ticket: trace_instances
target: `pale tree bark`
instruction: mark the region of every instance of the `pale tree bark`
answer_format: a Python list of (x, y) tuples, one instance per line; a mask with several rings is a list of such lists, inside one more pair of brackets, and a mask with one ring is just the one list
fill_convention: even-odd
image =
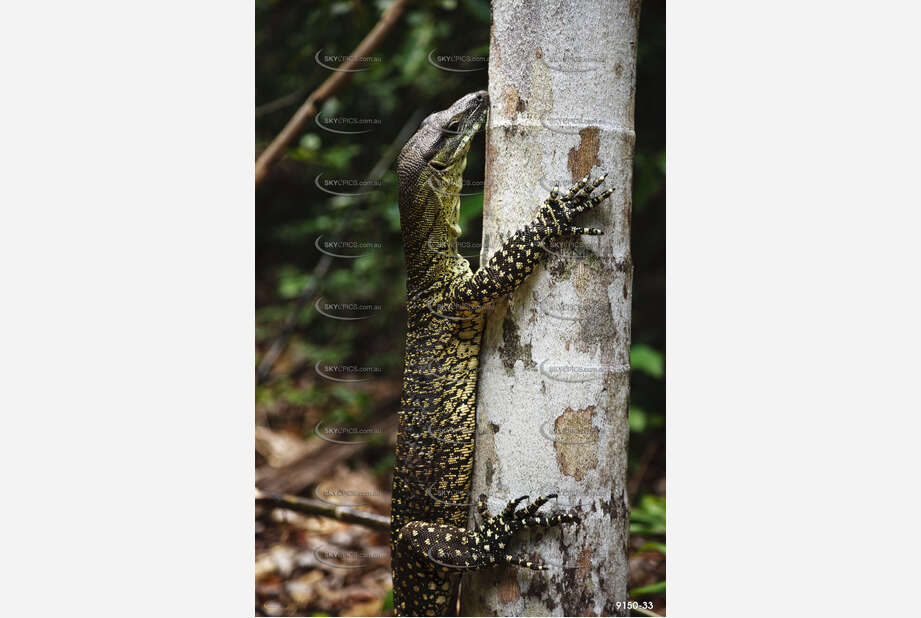
[(565, 189), (586, 174), (610, 173), (603, 187), (617, 187), (613, 197), (579, 219), (577, 225), (603, 228), (604, 236), (578, 238), (569, 246), (549, 246), (546, 260), (517, 292), (499, 302), (489, 316), (480, 359), (477, 443), (472, 495), (487, 494), (493, 513), (518, 495), (560, 494), (541, 510), (576, 510), (584, 519), (580, 526), (569, 524), (543, 532), (522, 533), (509, 552), (526, 554), (551, 566), (543, 572), (507, 567), (467, 575), (463, 583), (462, 612), (466, 615), (626, 615), (629, 511), (626, 486), (632, 262), (630, 255), (631, 188), (633, 163), (635, 66), (639, 3), (622, 0), (494, 0), (489, 68), (490, 120), (487, 136), (483, 261), (501, 246), (501, 239), (530, 221), (556, 181)]

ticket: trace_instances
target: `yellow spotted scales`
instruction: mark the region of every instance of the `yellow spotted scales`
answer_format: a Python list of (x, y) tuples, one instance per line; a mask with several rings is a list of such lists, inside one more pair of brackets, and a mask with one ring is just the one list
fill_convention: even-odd
[(541, 497), (522, 509), (516, 507), (527, 495), (511, 501), (499, 515), (489, 515), (484, 495), (476, 504), (482, 522), (473, 530), (466, 530), (474, 450), (478, 358), (485, 321), (484, 308), (517, 288), (543, 256), (545, 243), (585, 234), (602, 234), (601, 230), (572, 226), (575, 216), (605, 200), (614, 189), (591, 195), (604, 179), (583, 178), (563, 195), (555, 188), (529, 224), (506, 240), (485, 266), (474, 272), (457, 250), (461, 182), (472, 137), (486, 122), (489, 104), (486, 91), (466, 95), (447, 109), (428, 116), (400, 153), (398, 161), (399, 201), (403, 246), (407, 271), (408, 322), (393, 485), (391, 539), (395, 613), (410, 616), (438, 616), (455, 614), (460, 573), (507, 563), (540, 571), (546, 567), (508, 553), (510, 537), (523, 528), (552, 526), (578, 520), (577, 516), (566, 513), (543, 517), (536, 512), (552, 495)]

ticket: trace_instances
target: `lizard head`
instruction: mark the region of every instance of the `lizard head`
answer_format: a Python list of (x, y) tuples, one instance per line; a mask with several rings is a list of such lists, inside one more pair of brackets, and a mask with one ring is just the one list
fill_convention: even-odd
[(443, 175), (450, 171), (462, 172), (473, 135), (478, 132), (485, 122), (488, 110), (489, 100), (487, 91), (480, 91), (464, 96), (447, 109), (430, 115), (423, 123), (421, 128), (410, 141), (418, 140), (417, 145), (425, 148), (423, 155), (429, 167)]
[(482, 128), (486, 121), (490, 98), (485, 90), (465, 95), (448, 108), (428, 116), (400, 153), (398, 160), (399, 197), (401, 224), (407, 258), (424, 259), (426, 245), (444, 248), (454, 246), (461, 231), (458, 224), (461, 182), (472, 137)]

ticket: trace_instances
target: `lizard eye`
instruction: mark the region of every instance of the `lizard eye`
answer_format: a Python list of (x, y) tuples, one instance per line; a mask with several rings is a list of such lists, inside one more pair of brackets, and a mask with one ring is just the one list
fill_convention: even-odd
[(460, 120), (458, 119), (454, 119), (447, 125), (446, 130), (452, 132), (457, 132), (460, 126)]

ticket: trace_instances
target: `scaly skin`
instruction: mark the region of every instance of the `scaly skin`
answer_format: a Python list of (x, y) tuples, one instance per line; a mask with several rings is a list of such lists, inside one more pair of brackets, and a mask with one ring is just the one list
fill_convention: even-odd
[(393, 483), (391, 541), (395, 612), (399, 615), (424, 616), (454, 615), (460, 572), (508, 563), (540, 571), (547, 567), (510, 554), (506, 549), (513, 534), (525, 527), (543, 527), (579, 521), (574, 513), (540, 517), (536, 511), (553, 495), (541, 497), (525, 508), (516, 507), (526, 496), (511, 501), (499, 515), (489, 516), (484, 495), (476, 503), (483, 523), (471, 532), (466, 529), (474, 451), (478, 358), (485, 321), (484, 308), (520, 285), (542, 257), (545, 244), (583, 234), (600, 235), (602, 230), (572, 226), (575, 216), (603, 201), (614, 189), (590, 197), (605, 176), (590, 182), (587, 175), (561, 197), (557, 188), (537, 211), (534, 221), (511, 236), (476, 274), (457, 250), (460, 189), (471, 138), (486, 122), (489, 95), (483, 91), (463, 97), (447, 109), (429, 116), (401, 152), (398, 161), (400, 214), (407, 274), (408, 316), (403, 382)]

